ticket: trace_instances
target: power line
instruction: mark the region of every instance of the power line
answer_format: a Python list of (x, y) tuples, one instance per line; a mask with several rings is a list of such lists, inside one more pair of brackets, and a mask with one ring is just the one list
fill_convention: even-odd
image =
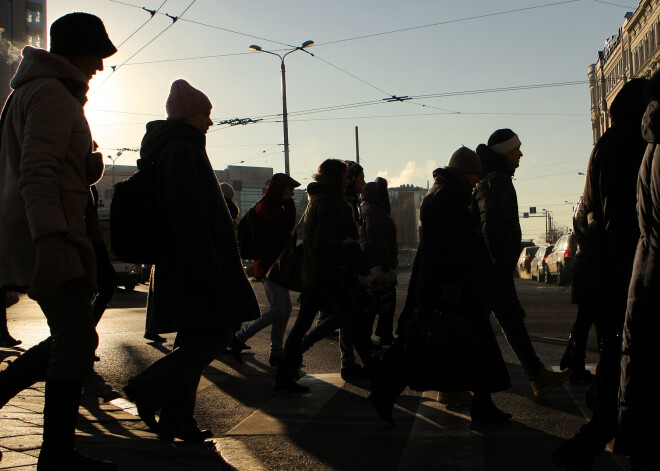
[(520, 12), (566, 4), (578, 2), (582, 0), (568, 0), (558, 2), (522, 8), (503, 11), (451, 20), (422, 25), (376, 33), (338, 40), (317, 44), (321, 46), (362, 39), (414, 30), (449, 24), (491, 17)]
[(151, 13), (151, 16), (139, 27), (125, 39), (117, 46), (117, 49), (119, 49), (138, 32), (148, 23), (149, 23), (154, 16), (163, 6), (168, 0), (164, 0), (162, 4), (159, 6), (157, 10), (147, 10), (147, 9), (143, 7), (143, 9)]
[(621, 7), (633, 10), (634, 10), (638, 7), (635, 7), (624, 5), (619, 4), (605, 1), (601, 0), (591, 0), (597, 3), (599, 3), (614, 6)]

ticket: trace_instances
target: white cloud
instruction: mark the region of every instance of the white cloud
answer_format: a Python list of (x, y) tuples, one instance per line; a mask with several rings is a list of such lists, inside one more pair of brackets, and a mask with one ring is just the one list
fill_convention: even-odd
[(387, 170), (379, 170), (377, 175), (387, 179), (389, 187), (397, 187), (406, 184), (413, 184), (419, 186), (426, 187), (427, 182), (432, 182), (432, 171), (439, 167), (436, 160), (428, 160), (422, 163), (419, 163), (415, 161), (408, 161), (398, 175), (390, 176)]

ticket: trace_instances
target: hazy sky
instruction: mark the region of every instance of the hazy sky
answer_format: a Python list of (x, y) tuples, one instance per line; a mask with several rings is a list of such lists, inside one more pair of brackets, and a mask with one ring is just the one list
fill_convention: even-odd
[[(115, 156), (119, 148), (138, 148), (147, 121), (163, 118), (170, 82), (181, 77), (206, 93), (214, 104), (212, 116), (215, 122), (235, 118), (264, 119), (256, 124), (212, 127), (207, 137), (208, 152), (215, 169), (238, 164), (273, 167), (275, 172), (284, 171), (280, 63), (277, 57), (248, 50), (251, 43), (281, 54), (309, 39), (317, 43), (310, 50), (314, 57), (298, 50), (286, 57), (291, 175), (305, 185), (324, 158), (355, 159), (355, 126), (359, 127), (360, 157), (367, 180), (386, 175), (392, 186), (409, 183), (426, 187), (433, 169), (445, 165), (452, 152), (463, 144), (474, 149), (497, 128), (510, 127), (520, 135), (524, 156), (515, 178), (521, 212), (531, 206), (552, 211), (558, 225), (571, 225), (572, 204), (584, 188), (584, 172), (592, 146), (587, 66), (594, 62), (605, 41), (622, 26), (625, 13), (636, 9), (636, 1), (480, 0), (339, 0), (329, 1), (269, 0), (235, 1), (213, 0), (49, 0), (47, 16), (49, 22), (71, 11), (86, 11), (100, 16), (119, 52), (105, 62), (107, 69), (92, 80), (87, 113), (94, 136), (105, 154)], [(541, 238), (545, 227), (543, 218), (521, 220), (524, 238)], [(137, 154), (124, 151), (116, 164), (134, 165)], [(392, 95), (413, 97), (411, 101), (390, 103), (382, 100)], [(141, 7), (159, 11), (153, 17)], [(180, 18), (174, 23), (167, 15)]]

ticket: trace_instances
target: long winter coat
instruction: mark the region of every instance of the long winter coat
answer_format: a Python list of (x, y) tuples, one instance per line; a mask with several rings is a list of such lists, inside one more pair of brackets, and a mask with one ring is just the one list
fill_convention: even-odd
[(363, 223), (359, 228), (360, 245), (366, 257), (369, 268), (381, 266), (384, 272), (397, 268), (398, 262), (397, 228), (393, 220), (385, 209), (386, 205), (381, 200), (381, 192), (377, 182), (368, 182), (365, 187), (362, 194), (363, 201), (360, 207)]
[(270, 267), (275, 262), (290, 239), (296, 222), (296, 211), (295, 204), (292, 198), (282, 200), (282, 193), (285, 188), (294, 186), (296, 182), (285, 174), (276, 174), (272, 178), (262, 197), (256, 205), (255, 209), (257, 217), (255, 223), (255, 232), (261, 236), (258, 242), (260, 257), (253, 263), (253, 270), (256, 278), (263, 278)]
[[(435, 183), (423, 200), (420, 215), (420, 245), (416, 256), (411, 283), (416, 284), (408, 291), (408, 296), (414, 296), (413, 301), (407, 300), (406, 304), (412, 305), (417, 313), (432, 313), (438, 305), (442, 310), (449, 307), (442, 305), (445, 291), (460, 300), (460, 316), (471, 324), (475, 334), (470, 362), (466, 369), (470, 374), (453, 382), (451, 377), (436, 378), (437, 386), (424, 389), (453, 390), (478, 390), (486, 392), (495, 392), (510, 388), (509, 376), (486, 312), (482, 284), (475, 274), (478, 219), (470, 210), (471, 198), (471, 188), (466, 178), (447, 168), (440, 168), (433, 172)], [(407, 335), (406, 342), (414, 344), (415, 339)], [(424, 358), (424, 362), (433, 362), (434, 358)], [(455, 362), (462, 363), (463, 358), (455, 358)], [(412, 387), (419, 381), (411, 380)], [(411, 319), (418, 315), (412, 314)]]
[(156, 189), (157, 209), (160, 220), (161, 244), (165, 249), (161, 260), (155, 264), (148, 306), (153, 319), (153, 330), (159, 333), (219, 329), (259, 317), (260, 312), (255, 295), (243, 271), (231, 217), (205, 150), (205, 135), (195, 127), (183, 121), (155, 121), (147, 124), (147, 131), (143, 139), (140, 152), (142, 160), (156, 162)]
[(85, 219), (86, 206), (90, 193), (89, 186), (102, 176), (103, 164), (98, 155), (92, 154), (92, 139), (83, 108), (88, 87), (86, 76), (76, 67), (62, 57), (43, 50), (27, 46), (23, 50), (23, 59), (11, 83), (14, 92), (2, 129), (0, 160), (0, 219), (2, 226), (0, 233), (0, 283), (6, 286), (29, 287), (34, 269), (36, 246), (35, 242), (42, 237), (58, 233), (66, 235), (65, 256), (67, 263), (60, 267), (63, 280), (86, 277), (90, 286), (95, 286), (95, 260), (92, 245), (86, 234)]
[(660, 358), (660, 343), (658, 337), (660, 330), (660, 263), (656, 259), (660, 254), (660, 104), (656, 99), (649, 104), (642, 122), (642, 133), (648, 144), (640, 169), (637, 190), (637, 210), (641, 235), (636, 250), (625, 318), (622, 353), (620, 396), (620, 425), (615, 444), (615, 450), (624, 454), (654, 455), (657, 434), (648, 431), (655, 430), (660, 419), (660, 402), (657, 397), (656, 376), (657, 365)]

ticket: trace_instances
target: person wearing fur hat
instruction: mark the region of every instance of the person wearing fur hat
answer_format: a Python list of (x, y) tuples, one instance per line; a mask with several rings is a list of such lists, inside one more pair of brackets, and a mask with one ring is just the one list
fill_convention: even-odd
[[(382, 381), (368, 398), (380, 417), (393, 425), (392, 411), (395, 401), (407, 385), (415, 390), (462, 391), (474, 391), (474, 397), (471, 401), (470, 413), (473, 423), (504, 422), (512, 418), (511, 414), (501, 411), (492, 400), (491, 394), (510, 388), (509, 375), (490, 323), (482, 285), (472, 269), (474, 263), (466, 263), (465, 256), (476, 258), (477, 232), (477, 219), (470, 211), (472, 189), (480, 179), (481, 163), (476, 153), (469, 148), (461, 147), (451, 155), (446, 167), (436, 169), (433, 173), (435, 183), (423, 200), (420, 211), (420, 245), (416, 256), (405, 305), (413, 307), (399, 319), (398, 337), (392, 347), (385, 353), (382, 363)], [(444, 315), (457, 318), (459, 322), (452, 326), (452, 333), (431, 332), (436, 342), (427, 342), (428, 330), (416, 327), (430, 324), (429, 320), (437, 315), (439, 309)], [(470, 334), (452, 342), (447, 336), (460, 329), (460, 325), (469, 326)]]
[[(144, 371), (129, 380), (124, 390), (128, 398), (136, 403), (138, 412), (143, 421), (163, 439), (169, 441), (179, 438), (185, 441), (199, 443), (212, 436), (212, 431), (200, 429), (194, 417), (197, 387), (203, 370), (231, 342), (234, 324), (258, 318), (259, 308), (255, 295), (243, 270), (232, 220), (220, 187), (206, 152), (206, 133), (210, 125), (211, 102), (207, 96), (181, 78), (172, 83), (166, 106), (168, 119), (149, 122), (141, 145), (138, 166), (155, 165), (156, 211), (162, 215), (159, 232), (163, 246), (168, 248), (154, 265), (149, 291), (147, 309), (153, 318), (153, 330), (159, 334), (176, 332), (173, 351), (155, 362)], [(156, 422), (155, 414), (160, 409), (160, 420)]]
[(519, 220), (517, 196), (512, 180), (513, 176), (523, 154), (520, 150), (521, 142), (517, 134), (510, 129), (498, 129), (489, 138), (487, 144), (480, 144), (476, 149), (483, 166), (483, 178), (477, 186), (473, 196), (473, 209), (480, 216), (479, 263), (487, 281), (490, 307), (501, 327), (509, 344), (518, 358), (529, 379), (535, 398), (545, 394), (569, 379), (572, 371), (568, 369), (561, 372), (555, 372), (546, 368), (539, 359), (532, 344), (524, 322), (525, 312), (518, 299), (513, 277), (520, 247), (522, 233)]
[(96, 262), (93, 246), (86, 233), (85, 210), (91, 185), (100, 179), (103, 171), (102, 154), (93, 151), (92, 139), (84, 111), (90, 79), (99, 71), (103, 71), (103, 60), (116, 52), (100, 18), (86, 13), (71, 13), (56, 20), (50, 28), (50, 51), (28, 46), (22, 50), (23, 58), (11, 83), (13, 91), (3, 108), (0, 162), (3, 184), (0, 190), (0, 283), (4, 288), (24, 292), (37, 301), (48, 321), (51, 336), (19, 357), (0, 377), (0, 404), (4, 405), (14, 394), (46, 376), (43, 440), (37, 466), (38, 470), (114, 470), (115, 464), (80, 455), (74, 448), (75, 426), (84, 378), (92, 369), (98, 338), (91, 309), (91, 295), (96, 286)]
[(284, 335), (292, 307), (289, 290), (265, 278), (267, 272), (282, 252), (289, 242), (296, 222), (296, 210), (293, 198), (295, 188), (299, 187), (300, 183), (284, 173), (275, 173), (270, 180), (264, 194), (255, 206), (255, 226), (254, 230), (256, 234), (268, 234), (257, 241), (259, 257), (253, 263), (254, 276), (258, 279), (262, 279), (266, 295), (270, 305), (268, 310), (262, 314), (260, 318), (249, 323), (236, 333), (232, 347), (232, 352), (235, 357), (240, 360), (240, 351), (246, 347), (245, 342), (265, 327), (272, 325), (271, 332), (271, 343), (269, 361), (270, 366), (276, 366), (283, 354), (283, 347)]

